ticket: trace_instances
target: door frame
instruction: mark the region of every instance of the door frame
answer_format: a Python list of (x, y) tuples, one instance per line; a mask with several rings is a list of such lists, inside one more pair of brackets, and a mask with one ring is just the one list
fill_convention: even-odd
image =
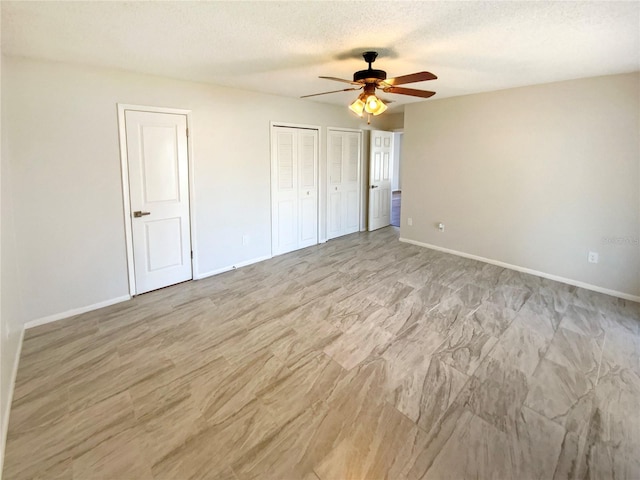
[(273, 148), (273, 140), (274, 128), (278, 127), (291, 128), (296, 128), (306, 130), (316, 130), (318, 134), (318, 160), (316, 169), (317, 187), (318, 188), (317, 195), (318, 200), (317, 205), (317, 232), (318, 244), (326, 242), (326, 232), (321, 232), (320, 226), (322, 225), (322, 210), (321, 205), (324, 200), (323, 190), (322, 188), (323, 180), (320, 174), (320, 169), (322, 154), (322, 143), (323, 139), (321, 126), (315, 125), (286, 122), (271, 121), (269, 131), (269, 164), (270, 180), (269, 185), (270, 211), (270, 245), (271, 243), (270, 254), (272, 258), (274, 256), (273, 249), (273, 179), (273, 160), (272, 156)]
[(189, 213), (191, 248), (192, 255), (191, 262), (192, 279), (197, 277), (197, 255), (192, 254), (197, 251), (195, 237), (195, 221), (193, 167), (193, 158), (191, 137), (192, 123), (191, 110), (117, 103), (119, 144), (121, 163), (121, 169), (123, 204), (123, 216), (125, 231), (126, 255), (129, 293), (132, 297), (137, 294), (135, 276), (133, 253), (133, 243), (129, 175), (129, 163), (127, 149), (126, 135), (125, 112), (129, 110), (151, 113), (159, 113), (185, 115), (188, 133), (187, 138), (188, 172), (189, 200)]
[[(365, 202), (362, 201), (366, 191), (363, 172), (363, 160), (364, 156), (363, 145), (363, 140), (364, 134), (362, 129), (357, 129), (337, 127), (327, 127), (327, 134), (326, 138), (327, 146), (326, 148), (327, 154), (325, 158), (325, 169), (326, 175), (325, 184), (325, 188), (328, 202), (328, 184), (329, 158), (328, 154), (329, 150), (328, 141), (329, 143), (329, 133), (333, 131), (340, 132), (344, 132), (359, 133), (359, 151), (360, 153), (358, 162), (359, 208), (358, 216), (359, 214), (359, 231), (361, 232), (365, 226), (365, 222), (363, 218), (363, 209)], [(328, 235), (326, 233), (328, 230), (328, 211), (329, 207), (327, 203), (326, 207), (325, 224), (325, 242)]]

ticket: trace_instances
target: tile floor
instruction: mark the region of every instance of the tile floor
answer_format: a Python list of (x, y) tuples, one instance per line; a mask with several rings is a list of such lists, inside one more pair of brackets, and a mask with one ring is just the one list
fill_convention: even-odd
[(3, 479), (279, 479), (330, 480), (353, 479), (639, 479), (640, 471), (640, 305), (528, 275), (398, 242), (395, 228), (356, 234), (197, 282), (190, 282), (140, 296), (134, 300), (26, 331), (10, 420)]

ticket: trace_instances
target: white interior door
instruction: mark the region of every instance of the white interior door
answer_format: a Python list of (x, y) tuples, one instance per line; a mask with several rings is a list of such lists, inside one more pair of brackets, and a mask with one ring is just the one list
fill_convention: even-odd
[(318, 238), (318, 130), (283, 127), (272, 127), (272, 180), (272, 254), (276, 255), (317, 244)]
[(393, 132), (372, 130), (371, 135), (369, 175), (369, 205), (368, 228), (369, 231), (375, 230), (390, 225), (391, 203), (392, 198), (391, 183), (391, 172), (393, 149)]
[(135, 278), (135, 293), (139, 294), (191, 279), (192, 275), (190, 229), (187, 132), (186, 115), (126, 110), (125, 114), (126, 136)]
[(298, 244), (297, 248), (302, 248), (318, 244), (318, 132), (315, 130), (304, 130), (300, 129), (297, 134), (298, 146), (298, 157), (299, 187), (298, 191), (299, 205), (298, 221), (299, 225), (298, 240)]
[(328, 201), (327, 220), (327, 239), (334, 238), (359, 231), (360, 207), (360, 169), (361, 161), (360, 146), (361, 133), (355, 132), (328, 130), (328, 168), (327, 197)]

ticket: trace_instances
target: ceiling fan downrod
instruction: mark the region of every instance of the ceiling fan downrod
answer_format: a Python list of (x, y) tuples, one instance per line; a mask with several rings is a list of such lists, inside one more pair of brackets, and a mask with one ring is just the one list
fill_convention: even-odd
[(368, 69), (355, 72), (353, 78), (354, 82), (364, 81), (366, 83), (375, 83), (378, 81), (384, 81), (387, 77), (386, 71), (381, 70), (377, 70), (372, 68), (372, 64), (377, 59), (378, 53), (374, 51), (368, 51), (363, 53), (363, 58), (368, 64)]

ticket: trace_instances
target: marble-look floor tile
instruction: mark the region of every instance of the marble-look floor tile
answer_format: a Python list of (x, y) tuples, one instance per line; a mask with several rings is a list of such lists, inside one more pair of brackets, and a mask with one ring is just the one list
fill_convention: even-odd
[(519, 323), (533, 331), (538, 335), (542, 337), (547, 341), (550, 342), (554, 336), (558, 327), (560, 320), (556, 322), (549, 316), (542, 313), (537, 313), (529, 309), (526, 304), (516, 315), (516, 319)]
[(457, 401), (475, 414), (505, 433), (512, 433), (516, 428), (517, 421), (521, 415), (521, 411), (529, 390), (529, 383), (524, 373), (507, 363), (503, 363), (492, 358), (488, 357), (476, 371), (464, 388)]
[(151, 468), (144, 457), (136, 430), (132, 429), (121, 433), (104, 441), (91, 450), (73, 459), (73, 480), (93, 479), (98, 480), (129, 479), (152, 480)]
[(344, 369), (329, 357), (322, 353), (318, 353), (291, 367), (289, 373), (282, 376), (256, 393), (262, 404), (266, 406), (271, 415), (280, 421), (289, 419), (317, 403), (326, 401), (332, 394), (338, 383), (346, 373)]
[[(255, 399), (258, 392), (284, 377), (289, 375), (290, 371), (283, 362), (269, 352), (266, 351), (239, 366), (235, 366), (225, 372), (221, 379), (215, 383), (215, 389), (209, 386), (208, 394), (204, 391), (198, 404), (200, 410), (209, 423), (216, 424), (236, 414)], [(207, 386), (202, 384), (203, 389)]]
[(594, 339), (566, 329), (559, 327), (552, 341), (549, 345), (545, 358), (558, 364), (581, 373), (594, 384), (597, 380), (602, 353), (602, 343), (598, 339)]
[(386, 330), (371, 324), (367, 324), (365, 328), (360, 327), (361, 324), (355, 324), (345, 331), (343, 335), (337, 338), (322, 351), (329, 356), (344, 368), (349, 370), (358, 365), (368, 357), (373, 351), (377, 347), (386, 343), (392, 338), (392, 334)]
[(28, 479), (40, 476), (44, 478), (49, 470), (66, 472), (71, 465), (69, 461), (92, 450), (106, 440), (133, 427), (135, 422), (130, 396), (127, 392), (123, 392), (79, 412), (71, 413), (56, 422), (24, 433), (19, 431), (10, 432), (7, 443), (3, 476), (14, 479)]
[(527, 377), (531, 377), (536, 369), (540, 361), (544, 356), (547, 350), (550, 340), (541, 335), (520, 318), (517, 318), (505, 331), (489, 354), (489, 357), (497, 361), (502, 365), (509, 366), (517, 369), (523, 373)]
[(233, 471), (240, 480), (257, 479), (265, 479), (274, 480), (286, 478), (313, 478), (314, 471), (313, 466), (325, 452), (327, 448), (314, 442), (314, 433), (326, 413), (326, 406), (321, 403), (312, 406), (271, 431), (250, 449), (244, 449), (243, 454), (233, 461), (232, 466)]
[(388, 397), (389, 402), (426, 432), (431, 433), (440, 422), (467, 382), (469, 377), (435, 358), (428, 358), (420, 365), (414, 366)]
[(640, 422), (635, 412), (637, 408), (637, 399), (640, 392), (640, 377), (630, 370), (620, 369), (609, 371), (597, 385), (594, 395), (594, 402), (579, 430), (569, 431), (564, 439), (554, 478), (636, 478), (640, 468), (640, 462), (637, 453), (640, 448)]
[(489, 291), (474, 284), (470, 284), (466, 283), (459, 289), (455, 292), (462, 301), (463, 305), (468, 309), (474, 309), (480, 306), (485, 298), (489, 293)]
[(604, 340), (606, 324), (603, 314), (597, 311), (587, 309), (573, 305), (569, 305), (563, 316), (559, 326), (563, 328), (595, 339), (600, 343)]
[(522, 308), (531, 295), (530, 289), (528, 289), (506, 285), (501, 285), (494, 288), (485, 299), (490, 302), (513, 310), (518, 311)]
[(393, 390), (411, 371), (421, 372), (427, 367), (432, 353), (444, 342), (445, 337), (437, 332), (429, 329), (424, 323), (416, 323), (401, 332), (391, 340), (379, 346), (374, 352), (372, 357), (379, 357), (385, 360), (386, 369), (389, 380), (387, 384)]
[(526, 313), (544, 318), (550, 323), (553, 330), (556, 330), (569, 306), (568, 302), (564, 297), (557, 295), (548, 295), (538, 292), (531, 295), (520, 309), (520, 313)]
[(480, 325), (485, 332), (497, 338), (509, 327), (518, 314), (516, 311), (488, 302), (482, 302), (470, 315), (472, 320)]
[(505, 434), (475, 415), (469, 414), (466, 421), (460, 422), (440, 451), (431, 466), (421, 478), (425, 480), (448, 478), (491, 478), (500, 479), (515, 478), (513, 466), (509, 456), (504, 454), (509, 451), (509, 439)]
[(387, 478), (387, 473), (389, 466), (395, 463), (399, 457), (403, 456), (407, 444), (415, 435), (417, 428), (412, 422), (388, 404), (384, 404), (371, 413), (363, 409), (355, 419), (353, 425), (345, 431), (341, 432), (339, 441), (314, 468), (320, 478), (325, 479), (361, 478), (366, 479)]
[[(225, 419), (222, 423), (202, 428), (173, 449), (153, 464), (152, 471), (154, 478), (161, 479), (190, 478), (215, 478), (220, 474), (227, 472), (233, 462), (247, 452), (259, 446), (277, 431), (275, 423), (260, 404), (255, 400), (238, 412), (235, 416)], [(238, 474), (237, 470), (232, 467), (233, 471)]]
[(509, 452), (514, 470), (514, 478), (523, 479), (552, 479), (555, 473), (558, 457), (561, 450), (565, 432), (563, 427), (524, 406), (520, 411), (515, 424), (515, 429), (509, 433)]
[(524, 404), (533, 410), (562, 425), (568, 430), (573, 431), (581, 429), (592, 408), (594, 399), (593, 394), (594, 385), (583, 373), (543, 358), (530, 381), (529, 391)]
[(470, 375), (474, 372), (488, 353), (492, 350), (498, 339), (492, 336), (468, 316), (459, 319), (453, 327), (448, 338), (435, 352), (436, 357), (463, 373)]
[(140, 363), (136, 362), (122, 365), (111, 371), (107, 371), (93, 378), (81, 378), (74, 382), (68, 389), (68, 403), (70, 411), (82, 410), (103, 400), (121, 392), (125, 392), (136, 385), (176, 367), (169, 361), (162, 362)]
[(369, 299), (383, 306), (391, 306), (407, 297), (414, 289), (413, 288), (395, 280), (393, 277), (382, 281), (370, 287), (363, 292)]
[(339, 480), (348, 478), (398, 480), (433, 478), (559, 479), (637, 478), (640, 443), (640, 305), (473, 260), (398, 242), (398, 229), (387, 228), (372, 232), (357, 233), (202, 280), (184, 283), (136, 297), (126, 302), (26, 331), (9, 422), (3, 479), (214, 479)]
[(414, 440), (416, 451), (410, 460), (410, 464), (403, 469), (403, 477), (409, 480), (415, 480), (424, 478), (433, 465), (437, 457), (456, 432), (465, 429), (473, 414), (459, 404), (454, 402), (446, 411), (441, 420), (431, 432), (427, 433), (420, 429), (417, 436)]

